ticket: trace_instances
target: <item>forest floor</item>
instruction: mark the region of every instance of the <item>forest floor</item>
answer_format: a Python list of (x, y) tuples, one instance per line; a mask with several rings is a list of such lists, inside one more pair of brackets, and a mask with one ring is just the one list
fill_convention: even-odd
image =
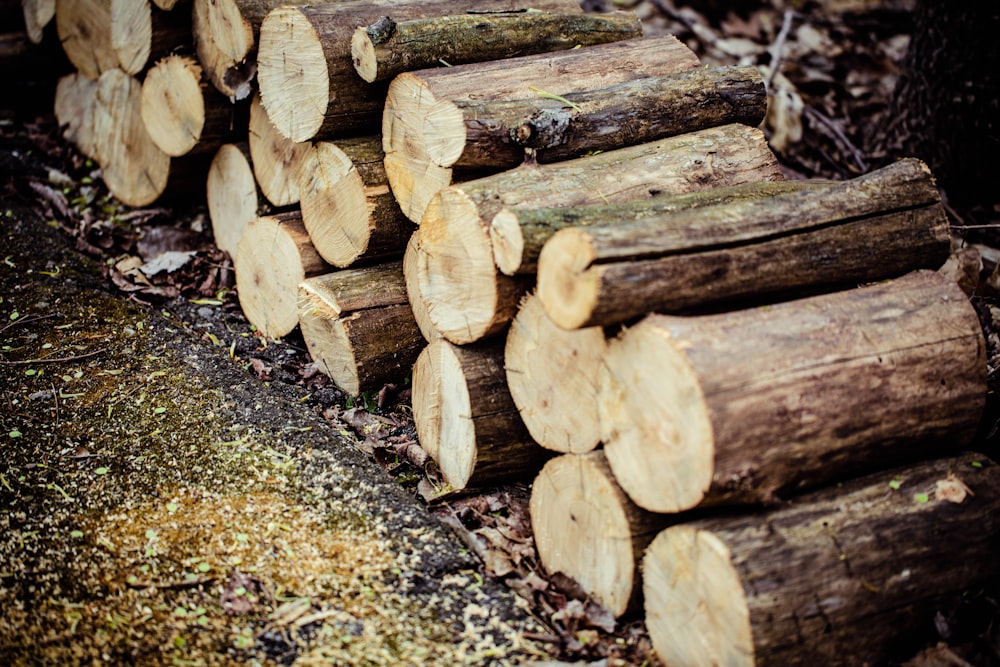
[[(0, 266), (1, 496), (6, 546), (0, 547), (0, 663), (77, 663), (100, 659), (184, 665), (227, 661), (376, 664), (484, 662), (547, 657), (619, 665), (658, 665), (640, 618), (612, 619), (567, 581), (545, 575), (532, 545), (525, 484), (460, 495), (440, 495), (436, 471), (417, 446), (406, 379), (353, 401), (313, 365), (299, 333), (271, 341), (254, 331), (241, 314), (230, 258), (213, 246), (205, 207), (198, 203), (129, 210), (109, 197), (97, 169), (60, 138), (51, 115), (17, 112), (0, 129), (4, 264)], [(886, 158), (865, 149), (888, 104), (912, 28), (907, 2), (847, 0), (812, 3), (746, 3), (740, 14), (701, 12), (660, 0), (613, 4), (638, 11), (649, 34), (674, 33), (707, 63), (760, 66), (769, 85), (768, 137), (789, 178), (848, 178), (867, 172)], [(985, 664), (1000, 662), (976, 629), (967, 630), (951, 625), (950, 656)], [(997, 211), (951, 211), (956, 229), (996, 222)], [(995, 298), (977, 301), (990, 342)], [(995, 450), (995, 416), (986, 415), (984, 444)]]

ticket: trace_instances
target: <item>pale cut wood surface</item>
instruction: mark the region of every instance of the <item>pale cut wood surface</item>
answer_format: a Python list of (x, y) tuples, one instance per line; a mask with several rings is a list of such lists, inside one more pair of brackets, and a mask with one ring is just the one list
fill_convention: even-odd
[[(405, 214), (419, 225), (431, 197), (452, 181), (451, 164), (457, 161), (465, 145), (464, 117), (455, 100), (469, 101), (533, 99), (607, 87), (625, 81), (693, 69), (699, 65), (697, 55), (670, 35), (661, 37), (623, 41), (549, 54), (539, 54), (500, 61), (423, 70), (401, 74), (392, 81), (386, 94), (382, 124), (382, 132), (390, 185)], [(429, 137), (435, 137), (440, 146), (433, 149), (429, 147)], [(431, 149), (439, 156), (437, 163), (431, 157)]]
[(297, 204), (300, 200), (300, 191), (299, 187), (305, 165), (312, 150), (311, 143), (295, 143), (280, 135), (271, 123), (266, 111), (261, 103), (259, 95), (255, 95), (250, 104), (248, 138), (254, 172), (258, 185), (269, 202), (275, 206), (281, 207)]
[(946, 453), (965, 446), (975, 434), (986, 401), (986, 344), (976, 311), (958, 286), (935, 271), (918, 271), (899, 278), (845, 291), (755, 308), (694, 317), (651, 315), (610, 342), (599, 377), (599, 404), (604, 450), (619, 482), (635, 503), (651, 511), (674, 512), (711, 504), (768, 502), (847, 475), (876, 470), (922, 454)]
[(644, 511), (631, 502), (615, 481), (603, 453), (597, 451), (583, 454), (563, 454), (548, 461), (536, 477), (531, 488), (530, 513), (535, 543), (543, 567), (550, 574), (561, 573), (573, 579), (585, 592), (617, 618), (639, 606), (640, 596), (639, 562), (644, 550), (657, 534), (668, 525), (669, 517)]
[(533, 277), (510, 277), (500, 274), (494, 263), (489, 230), (493, 217), (505, 207), (582, 206), (650, 198), (652, 192), (680, 193), (753, 181), (781, 180), (781, 171), (760, 130), (738, 125), (728, 125), (577, 159), (542, 165), (529, 165), (446, 188), (434, 196), (422, 222), (420, 263), (415, 269), (431, 321), (444, 337), (461, 345), (501, 332), (515, 314), (518, 301), (533, 281)]
[(96, 143), (94, 123), (94, 108), (97, 82), (86, 77), (77, 71), (75, 71), (60, 78), (57, 84), (54, 97), (54, 114), (65, 138), (76, 146), (82, 154), (92, 159), (96, 159)]
[(215, 242), (217, 247), (234, 256), (242, 233), (252, 220), (264, 213), (265, 198), (258, 188), (253, 172), (248, 143), (244, 142), (236, 144), (225, 144), (219, 148), (210, 165), (206, 185), (206, 199)]
[(827, 488), (769, 512), (703, 520), (667, 528), (653, 541), (642, 562), (645, 618), (656, 654), (667, 665), (701, 664), (806, 667), (817, 665), (899, 664), (923, 648), (929, 637), (938, 637), (934, 621), (943, 609), (954, 609), (962, 598), (1000, 574), (994, 547), (1000, 534), (1000, 467), (978, 454), (970, 453), (887, 471)]
[(312, 246), (298, 210), (257, 217), (246, 228), (240, 238), (234, 260), (237, 289), (241, 308), (248, 321), (269, 338), (279, 338), (293, 331), (298, 325), (298, 286), (305, 279), (332, 271), (332, 267), (325, 263)]
[[(917, 159), (905, 159), (857, 178), (768, 197), (693, 207), (619, 224), (613, 222), (559, 230), (546, 243), (538, 259), (538, 293), (548, 315), (557, 325), (568, 329), (619, 324), (652, 312), (672, 313), (724, 304), (738, 307), (742, 301), (787, 298), (811, 291), (829, 291), (896, 276), (921, 268), (938, 269), (950, 254), (951, 238), (947, 217), (930, 170)], [(873, 262), (872, 251), (877, 247), (878, 260)]]
[(20, 0), (26, 33), (32, 43), (37, 44), (42, 42), (44, 29), (54, 19), (56, 7), (56, 0)]
[(403, 72), (441, 66), (450, 66), (518, 57), (531, 54), (559, 51), (597, 44), (642, 37), (642, 27), (634, 12), (617, 12), (602, 14), (564, 14), (541, 12), (514, 12), (506, 13), (464, 14), (395, 22), (391, 14), (370, 25), (356, 29), (351, 39), (351, 52), (355, 70), (365, 82), (387, 81)]
[(547, 449), (559, 452), (584, 453), (598, 447), (600, 440), (596, 381), (606, 347), (605, 333), (599, 326), (569, 331), (555, 325), (545, 314), (540, 302), (534, 293), (530, 293), (521, 302), (507, 334), (504, 360), (509, 391), (528, 430), (534, 440)]

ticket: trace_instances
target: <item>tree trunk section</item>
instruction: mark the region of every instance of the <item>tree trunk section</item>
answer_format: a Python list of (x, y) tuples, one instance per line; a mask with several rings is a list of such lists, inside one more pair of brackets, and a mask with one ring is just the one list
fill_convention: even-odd
[(600, 441), (596, 380), (606, 347), (605, 335), (602, 329), (596, 327), (567, 331), (554, 325), (546, 315), (536, 295), (532, 293), (523, 299), (506, 338), (505, 364), (508, 387), (512, 398), (532, 438), (546, 449), (564, 453), (584, 453), (596, 448)]
[(325, 263), (312, 246), (298, 211), (291, 211), (257, 218), (249, 224), (241, 236), (234, 259), (237, 289), (242, 310), (248, 321), (269, 338), (279, 338), (293, 331), (299, 325), (297, 304), (299, 284), (307, 278), (330, 272), (333, 268)]
[(333, 379), (336, 385), (351, 397), (366, 391), (377, 390), (391, 382), (400, 382), (410, 371), (425, 343), (415, 321), (407, 300), (401, 261), (379, 265), (339, 271), (307, 279), (299, 287), (298, 315), (301, 330), (311, 356), (319, 369)]
[(968, 454), (872, 475), (802, 497), (793, 504), (762, 514), (702, 520), (667, 528), (652, 542), (642, 562), (646, 620), (655, 652), (665, 664), (804, 667), (814, 665), (899, 664), (937, 636), (934, 617), (1000, 574), (995, 548), (1000, 532), (1000, 466), (977, 454)]
[(299, 185), (305, 165), (312, 151), (312, 145), (308, 143), (298, 143), (288, 140), (277, 132), (260, 100), (260, 95), (255, 95), (250, 105), (248, 138), (254, 172), (258, 184), (265, 197), (275, 206), (282, 207), (299, 203), (300, 199)]
[(744, 126), (728, 125), (572, 160), (544, 165), (529, 165), (444, 189), (434, 196), (423, 219), (420, 258), (417, 275), (433, 326), (447, 339), (462, 345), (500, 332), (514, 316), (518, 301), (534, 277), (510, 277), (500, 274), (494, 262), (490, 237), (490, 223), (501, 209), (521, 207), (571, 207), (645, 199), (655, 192), (680, 193), (748, 182), (782, 179), (781, 171), (760, 130)]
[(216, 246), (234, 257), (240, 237), (248, 225), (268, 208), (265, 198), (258, 188), (252, 167), (248, 142), (226, 144), (219, 148), (210, 166), (207, 179), (206, 195), (209, 214)]
[(542, 97), (495, 101), (461, 100), (453, 102), (462, 115), (435, 111), (424, 125), (431, 160), (442, 167), (487, 168), (513, 167), (523, 161), (526, 151), (532, 151), (539, 162), (551, 162), (655, 140), (665, 137), (731, 123), (758, 126), (763, 119), (767, 103), (760, 71), (752, 67), (719, 67), (694, 70), (630, 81), (604, 88), (566, 94), (563, 101)]
[(420, 354), (413, 369), (413, 414), (420, 444), (437, 463), (446, 482), (455, 490), (529, 479), (535, 476), (548, 454), (530, 438), (507, 391), (503, 364), (503, 341), (489, 341), (473, 346), (456, 346), (440, 338), (429, 343)]
[[(854, 179), (767, 198), (691, 208), (626, 224), (609, 223), (558, 231), (545, 245), (538, 260), (538, 294), (548, 315), (558, 325), (566, 329), (622, 323), (651, 312), (673, 313), (751, 299), (785, 297), (894, 277), (919, 268), (938, 269), (950, 255), (951, 238), (946, 214), (929, 170), (921, 161), (905, 160)], [(878, 248), (879, 261), (872, 262), (872, 248)]]
[[(382, 129), (390, 185), (405, 214), (418, 225), (430, 200), (437, 191), (451, 183), (452, 169), (466, 147), (467, 132), (464, 114), (457, 104), (504, 100), (543, 100), (552, 95), (563, 96), (576, 92), (605, 88), (627, 81), (670, 74), (699, 67), (698, 57), (672, 36), (631, 40), (548, 54), (540, 54), (502, 61), (426, 70), (401, 74), (390, 84), (386, 95)], [(513, 165), (508, 157), (491, 166), (494, 172)], [(574, 72), (572, 77), (564, 76), (567, 71)]]
[(985, 342), (976, 311), (958, 286), (934, 271), (918, 271), (895, 280), (847, 291), (741, 311), (695, 317), (651, 315), (610, 343), (598, 384), (604, 450), (618, 480), (635, 503), (651, 511), (677, 512), (702, 505), (764, 502), (836, 479), (967, 444), (976, 432), (986, 397)]
[(440, 334), (431, 322), (424, 300), (419, 291), (419, 283), (417, 279), (417, 266), (420, 260), (418, 255), (421, 251), (419, 245), (419, 227), (411, 235), (404, 252), (403, 265), (404, 279), (407, 291), (407, 295), (414, 318), (423, 337), (428, 342), (441, 338)]
[(355, 69), (365, 82), (387, 81), (404, 72), (435, 67), (508, 59), (532, 54), (552, 52), (642, 37), (642, 28), (636, 14), (628, 12), (602, 14), (516, 12), (507, 14), (467, 14), (396, 22), (391, 15), (383, 17), (370, 26), (357, 29), (352, 36), (351, 51)]
[(301, 205), (303, 220), (317, 250), (326, 261), (337, 267), (346, 267), (358, 261), (400, 256), (414, 228), (411, 222), (402, 214), (389, 189), (384, 167), (380, 136), (375, 136), (327, 142), (316, 142), (303, 167), (300, 184)]
[[(388, 13), (397, 21), (460, 14), (481, 8), (483, 3), (472, 0), (383, 0), (331, 3), (315, 6), (281, 7), (270, 13), (261, 25), (258, 61), (260, 90), (269, 114), (281, 134), (295, 141), (326, 138), (377, 131), (387, 87), (365, 83), (356, 73), (351, 54), (351, 39), (356, 28), (369, 25)], [(577, 0), (499, 0), (490, 4), (490, 12), (531, 8), (567, 12), (581, 11)]]
[(82, 154), (95, 160), (97, 150), (94, 123), (94, 110), (97, 82), (75, 71), (60, 78), (56, 87), (54, 101), (54, 114), (65, 139), (74, 144)]
[(632, 503), (616, 482), (602, 452), (596, 451), (584, 454), (563, 454), (547, 462), (532, 484), (530, 513), (535, 543), (542, 565), (549, 574), (561, 573), (571, 578), (591, 597), (617, 618), (640, 606), (639, 563), (644, 550), (668, 523), (668, 516), (646, 512)]
[(761, 199), (805, 189), (822, 187), (825, 182), (817, 181), (763, 181), (697, 191), (685, 194), (658, 194), (650, 198), (623, 203), (578, 207), (532, 208), (505, 208), (495, 215), (489, 227), (491, 244), (497, 268), (506, 275), (536, 274), (538, 257), (545, 243), (557, 232), (568, 227), (580, 228), (613, 224), (633, 225), (654, 216), (661, 216), (691, 208), (725, 204), (737, 201)]
[(35, 44), (39, 44), (43, 41), (44, 30), (55, 16), (56, 4), (55, 0), (21, 0), (21, 4), (26, 33), (30, 41)]
[(147, 73), (143, 82), (141, 111), (143, 120), (154, 142), (168, 155), (179, 156), (195, 151), (214, 152), (225, 142), (245, 139), (249, 120), (249, 110), (246, 104), (234, 105), (222, 96), (203, 79), (202, 70), (193, 57), (171, 55), (157, 62)]

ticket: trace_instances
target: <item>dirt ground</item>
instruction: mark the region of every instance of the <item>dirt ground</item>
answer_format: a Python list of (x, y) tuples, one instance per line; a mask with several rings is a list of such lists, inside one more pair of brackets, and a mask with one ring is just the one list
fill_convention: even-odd
[[(657, 665), (640, 619), (613, 620), (567, 582), (544, 574), (532, 547), (525, 484), (460, 496), (439, 496), (433, 464), (420, 454), (409, 410), (407, 379), (352, 401), (315, 368), (298, 333), (270, 341), (253, 331), (240, 312), (229, 257), (214, 248), (204, 206), (197, 198), (131, 211), (107, 196), (98, 169), (61, 140), (50, 114), (50, 88), (33, 81), (16, 107), (0, 115), (0, 443), (0, 664), (503, 664), (552, 659), (611, 665)], [(832, 14), (818, 4), (800, 3), (791, 19), (783, 2), (756, 4), (741, 13), (698, 11), (664, 2), (613, 3), (637, 9), (650, 33), (674, 32), (709, 64), (778, 64), (765, 129), (789, 177), (847, 178), (870, 169), (880, 158), (863, 150), (863, 130), (883, 113), (908, 36), (905, 2), (844, 2), (850, 10)], [(977, 619), (945, 619), (955, 658), (997, 665), (980, 627), (997, 613), (994, 598), (980, 599)], [(996, 408), (984, 421), (981, 448), (996, 457)], [(977, 303), (993, 341), (992, 296)], [(178, 253), (158, 271), (137, 269), (165, 253)], [(983, 212), (954, 212), (953, 223), (982, 222)], [(877, 14), (857, 9), (880, 4)]]

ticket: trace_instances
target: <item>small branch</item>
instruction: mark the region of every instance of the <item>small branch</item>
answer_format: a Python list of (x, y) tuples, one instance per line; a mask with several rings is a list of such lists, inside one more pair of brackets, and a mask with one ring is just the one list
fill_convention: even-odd
[(814, 108), (810, 106), (805, 106), (805, 113), (809, 118), (816, 121), (825, 127), (834, 135), (834, 139), (840, 143), (842, 148), (852, 157), (857, 167), (862, 171), (867, 171), (868, 167), (860, 151), (843, 132), (840, 128), (835, 125), (831, 120)]
[(50, 358), (43, 358), (14, 361), (0, 360), (0, 364), (9, 365), (23, 365), (49, 363), (56, 363), (71, 362), (90, 358), (102, 354), (107, 351), (107, 347), (88, 353), (66, 357)]
[(782, 66), (785, 54), (784, 46), (791, 28), (796, 13), (791, 10), (785, 10), (783, 18), (782, 26), (774, 41), (768, 49), (770, 57), (769, 70), (770, 70), (768, 78), (766, 82), (766, 89), (771, 91), (774, 78)]
[(28, 316), (14, 321), (2, 328), (0, 328), (0, 334), (1, 334), (8, 329), (19, 324), (23, 324), (57, 317), (61, 317), (61, 313), (56, 313), (52, 314), (35, 316)]

